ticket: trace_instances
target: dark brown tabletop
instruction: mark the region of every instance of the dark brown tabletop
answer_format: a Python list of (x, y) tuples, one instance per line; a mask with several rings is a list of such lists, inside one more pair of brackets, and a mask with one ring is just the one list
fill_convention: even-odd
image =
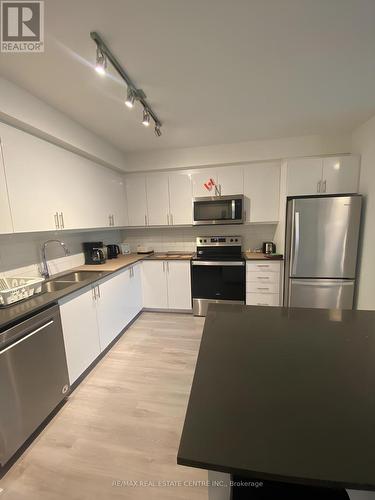
[(210, 305), (206, 320), (177, 460), (179, 464), (272, 480), (280, 480), (305, 484), (375, 490), (375, 312), (308, 309), (291, 309), (234, 305)]

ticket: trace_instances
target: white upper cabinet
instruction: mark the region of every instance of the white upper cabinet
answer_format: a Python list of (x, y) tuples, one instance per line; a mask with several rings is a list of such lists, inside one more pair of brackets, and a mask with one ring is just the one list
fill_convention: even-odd
[(347, 155), (343, 156), (318, 158), (305, 158), (288, 160), (287, 175), (287, 196), (307, 195), (326, 194), (353, 193), (358, 192), (359, 173), (360, 165), (359, 157), (352, 155)]
[(245, 206), (245, 218), (246, 222), (260, 223), (263, 222), (275, 222), (279, 220), (280, 179), (280, 162), (264, 162), (260, 163), (255, 163), (248, 166), (244, 167), (244, 184)]
[(0, 234), (13, 233), (13, 227), (10, 208), (7, 187), (4, 166), (2, 158), (3, 158), (2, 152), (1, 137), (0, 138)]
[(322, 187), (325, 193), (329, 194), (336, 193), (354, 193), (358, 192), (360, 165), (359, 157), (352, 155), (336, 157), (327, 157), (323, 159), (323, 182)]
[(127, 209), (125, 187), (125, 181), (123, 175), (108, 168), (104, 168), (98, 165), (99, 170), (101, 190), (100, 203), (101, 207), (100, 208), (105, 218), (105, 226), (110, 226), (119, 227), (128, 225)]
[(321, 186), (323, 170), (323, 163), (322, 158), (303, 158), (299, 159), (294, 159), (288, 160), (287, 179), (287, 196), (307, 195), (319, 193), (320, 186)]
[(192, 174), (191, 173), (192, 189), (193, 197), (215, 196), (215, 188), (213, 187), (211, 191), (207, 190), (204, 186), (211, 178), (217, 186), (218, 184), (218, 178), (216, 170), (211, 168), (205, 168), (207, 169), (194, 170)]
[(192, 186), (190, 174), (183, 172), (176, 172), (169, 175), (169, 191), (170, 213), (169, 221), (171, 225), (175, 225), (192, 224)]
[(149, 226), (169, 225), (170, 214), (169, 205), (168, 174), (148, 174), (146, 177), (146, 185), (147, 201), (148, 217), (147, 222)]
[(146, 185), (145, 175), (130, 175), (126, 177), (126, 191), (128, 211), (129, 226), (143, 226), (147, 225), (147, 208)]
[(217, 173), (218, 185), (219, 191), (221, 196), (243, 194), (244, 192), (244, 171), (242, 167), (233, 166), (231, 167), (221, 167), (217, 169)]

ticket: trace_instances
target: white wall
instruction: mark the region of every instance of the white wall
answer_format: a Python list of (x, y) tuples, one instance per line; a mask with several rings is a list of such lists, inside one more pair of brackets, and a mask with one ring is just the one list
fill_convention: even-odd
[(0, 78), (0, 120), (32, 133), (107, 166), (121, 170), (125, 170), (125, 158), (124, 153), (68, 117), (18, 86), (3, 78)]
[(352, 138), (352, 144), (353, 152), (361, 154), (360, 193), (364, 195), (364, 207), (362, 223), (362, 234), (359, 259), (359, 284), (357, 298), (357, 305), (358, 309), (375, 310), (375, 254), (374, 250), (375, 244), (375, 116), (354, 131)]
[(222, 164), (230, 164), (296, 157), (343, 153), (349, 153), (351, 145), (350, 135), (343, 134), (335, 136), (307, 136), (268, 140), (262, 140), (230, 144), (217, 145), (193, 148), (148, 151), (141, 153), (126, 154), (126, 171), (134, 171), (189, 168)]

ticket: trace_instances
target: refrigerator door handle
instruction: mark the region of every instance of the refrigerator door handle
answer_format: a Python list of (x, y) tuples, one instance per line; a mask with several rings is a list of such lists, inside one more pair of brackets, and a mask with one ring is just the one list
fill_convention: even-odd
[(292, 266), (292, 275), (296, 275), (297, 264), (299, 252), (300, 238), (300, 214), (299, 212), (295, 212), (294, 217), (294, 222), (293, 241), (293, 245)]
[[(313, 281), (304, 281), (300, 279), (298, 279), (298, 284), (303, 286), (322, 287), (334, 287), (338, 285), (343, 286), (353, 286), (353, 280), (343, 281), (345, 280), (332, 280), (330, 281), (322, 279), (317, 279)], [(293, 280), (294, 283), (297, 280)]]

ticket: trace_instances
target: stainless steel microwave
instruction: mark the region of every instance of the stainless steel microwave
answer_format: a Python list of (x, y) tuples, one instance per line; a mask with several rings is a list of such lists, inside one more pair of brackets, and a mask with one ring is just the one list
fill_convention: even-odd
[(238, 224), (244, 222), (244, 195), (231, 195), (229, 196), (198, 197), (193, 199), (193, 224), (196, 225), (224, 224)]

